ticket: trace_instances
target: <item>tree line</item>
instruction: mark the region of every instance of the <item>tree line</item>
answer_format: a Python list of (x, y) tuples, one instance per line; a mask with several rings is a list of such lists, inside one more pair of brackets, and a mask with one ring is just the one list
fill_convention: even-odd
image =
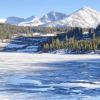
[(75, 38), (71, 38), (65, 41), (61, 41), (57, 38), (58, 39), (52, 39), (52, 42), (50, 43), (45, 43), (43, 46), (43, 51), (45, 52), (57, 50), (62, 49), (66, 49), (72, 52), (79, 52), (77, 53), (81, 52), (79, 53), (90, 51), (100, 50), (100, 37), (96, 38), (94, 36), (94, 39), (86, 40), (76, 40)]
[(100, 36), (100, 25), (96, 26), (98, 27), (94, 29), (92, 28), (84, 28), (74, 27), (76, 28), (72, 27), (52, 27), (54, 28), (48, 27), (39, 27), (41, 26), (35, 27), (28, 27), (18, 26), (6, 24), (0, 24), (0, 38), (1, 40), (5, 39), (9, 39), (13, 38), (14, 35), (19, 36), (23, 35), (24, 34), (26, 36), (30, 36), (32, 37), (36, 31), (37, 32), (44, 34), (48, 34), (46, 33), (53, 34), (60, 33), (64, 34), (63, 33), (67, 34), (68, 39), (69, 38), (73, 38), (73, 37), (77, 40), (81, 40), (82, 34), (82, 33), (86, 31), (89, 32), (90, 37), (92, 37), (92, 36), (95, 32), (95, 36), (98, 37)]

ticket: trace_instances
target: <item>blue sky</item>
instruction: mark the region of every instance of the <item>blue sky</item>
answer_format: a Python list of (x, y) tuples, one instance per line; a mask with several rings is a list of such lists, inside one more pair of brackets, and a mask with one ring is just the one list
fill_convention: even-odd
[(0, 18), (3, 18), (11, 16), (26, 17), (34, 15), (35, 16), (40, 16), (48, 12), (53, 10), (61, 12), (68, 14), (72, 13), (72, 12), (85, 6), (88, 6), (97, 10), (100, 11), (100, 0), (0, 0)]

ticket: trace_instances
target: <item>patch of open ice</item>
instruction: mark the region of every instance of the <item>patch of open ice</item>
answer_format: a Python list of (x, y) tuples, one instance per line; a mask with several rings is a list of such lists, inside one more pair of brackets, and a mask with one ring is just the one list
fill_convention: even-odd
[(42, 86), (42, 82), (38, 80), (32, 80), (26, 79), (22, 79), (15, 77), (11, 77), (7, 79), (5, 79), (6, 81), (6, 83), (16, 85), (25, 84), (23, 83), (31, 84), (35, 85)]
[(14, 44), (9, 44), (5, 46), (7, 47), (5, 48), (17, 48), (15, 49), (20, 48), (22, 48), (26, 45), (20, 44), (22, 45)]
[(96, 82), (90, 83), (92, 82), (88, 83), (90, 82), (65, 82), (67, 83), (54, 84), (49, 84), (48, 86), (56, 87), (60, 87), (69, 88), (80, 87), (89, 89), (93, 89), (100, 88), (100, 82)]

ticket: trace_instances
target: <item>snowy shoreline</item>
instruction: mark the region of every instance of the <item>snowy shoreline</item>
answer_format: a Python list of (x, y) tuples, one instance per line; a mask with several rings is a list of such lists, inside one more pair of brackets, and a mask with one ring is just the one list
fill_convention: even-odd
[[(13, 52), (0, 52), (0, 54), (1, 58), (5, 58), (7, 60), (11, 60), (6, 58), (10, 58), (10, 57), (19, 60), (16, 58), (20, 57), (28, 60), (32, 60), (42, 62), (53, 62), (57, 61), (55, 62), (60, 61), (66, 61), (79, 60), (83, 60), (96, 59), (100, 59), (100, 55), (98, 54), (59, 54), (45, 53), (27, 53)], [(28, 59), (28, 57), (32, 58), (33, 59)], [(34, 57), (36, 58), (33, 58)], [(41, 59), (42, 58), (44, 59)]]
[(56, 62), (69, 61), (84, 60), (93, 60), (100, 59), (100, 55), (96, 54), (90, 55), (92, 54), (57, 54), (43, 53), (37, 54), (39, 53), (34, 54), (36, 53), (20, 53), (16, 52), (18, 53), (6, 52), (0, 52), (0, 58), (5, 61), (14, 61), (18, 62), (16, 61), (21, 62), (29, 62), (38, 63), (42, 62), (40, 63), (51, 62)]
[(70, 61), (79, 61), (83, 60), (81, 61), (85, 60), (87, 61), (88, 60), (93, 60), (100, 59), (100, 55), (67, 55), (51, 54), (45, 53), (41, 54), (37, 54), (25, 53), (8, 53), (0, 52), (0, 70), (24, 70), (31, 69), (35, 71), (40, 70), (50, 69), (50, 67), (48, 67), (48, 64), (60, 63), (65, 62), (63, 63)]

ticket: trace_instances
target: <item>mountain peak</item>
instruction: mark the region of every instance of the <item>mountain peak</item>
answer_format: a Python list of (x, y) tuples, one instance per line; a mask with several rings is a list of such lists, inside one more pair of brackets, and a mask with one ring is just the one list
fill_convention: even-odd
[(59, 20), (60, 20), (66, 17), (66, 15), (62, 13), (58, 12), (57, 12), (53, 10), (54, 11), (52, 11), (48, 13), (42, 17), (41, 18), (40, 20), (44, 23), (53, 22)]
[(50, 13), (55, 13), (56, 11), (55, 10), (51, 10)]
[(49, 14), (55, 14), (56, 12), (57, 11), (53, 10), (48, 13)]
[(81, 9), (93, 9), (91, 7), (85, 6)]
[(33, 20), (35, 17), (35, 16), (31, 16), (25, 19), (27, 21)]
[(98, 12), (96, 10), (90, 7), (86, 6), (85, 6), (82, 8), (80, 9), (84, 11), (96, 12)]

